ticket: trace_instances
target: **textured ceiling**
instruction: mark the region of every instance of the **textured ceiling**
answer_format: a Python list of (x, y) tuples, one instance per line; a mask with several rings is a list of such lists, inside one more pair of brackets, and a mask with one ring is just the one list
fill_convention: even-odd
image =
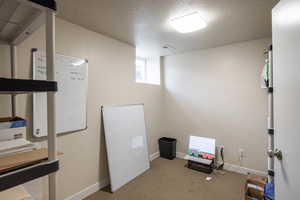
[(0, 0), (0, 40), (3, 41), (10, 42), (10, 41), (24, 30), (24, 27), (20, 24), (26, 24), (39, 14), (39, 10), (33, 9), (27, 6), (25, 6), (17, 1), (7, 0)]
[[(256, 39), (271, 36), (271, 10), (279, 0), (58, 0), (59, 12), (58, 16), (66, 20), (84, 27), (127, 43), (136, 46), (138, 55), (142, 56), (159, 55), (166, 55), (219, 46), (237, 42)], [(207, 28), (193, 33), (183, 34), (178, 33), (170, 27), (168, 20), (172, 17), (194, 10), (199, 11), (204, 19), (208, 24)], [(162, 47), (168, 45), (168, 50)]]

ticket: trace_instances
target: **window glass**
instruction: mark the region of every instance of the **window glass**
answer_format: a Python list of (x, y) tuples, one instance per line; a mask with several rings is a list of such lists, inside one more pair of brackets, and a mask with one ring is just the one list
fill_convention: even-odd
[(136, 59), (136, 82), (138, 82), (142, 83), (146, 81), (146, 60), (144, 59)]
[(159, 85), (160, 83), (160, 57), (152, 57), (150, 58), (137, 58), (136, 61), (136, 82), (140, 83), (155, 84)]

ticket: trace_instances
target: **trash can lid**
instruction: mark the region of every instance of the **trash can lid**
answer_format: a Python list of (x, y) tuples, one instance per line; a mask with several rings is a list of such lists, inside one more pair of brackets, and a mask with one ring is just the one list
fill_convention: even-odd
[(159, 139), (159, 141), (164, 142), (169, 142), (170, 143), (178, 141), (177, 140), (173, 138), (172, 138), (163, 137)]

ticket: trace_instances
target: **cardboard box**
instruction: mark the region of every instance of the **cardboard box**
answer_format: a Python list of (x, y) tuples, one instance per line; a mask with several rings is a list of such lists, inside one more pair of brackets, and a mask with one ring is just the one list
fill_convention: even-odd
[(250, 199), (250, 200), (254, 199), (263, 200), (264, 198), (264, 186), (265, 186), (267, 182), (267, 178), (265, 177), (252, 174), (248, 174), (248, 175), (245, 187), (245, 198), (246, 200)]
[(0, 141), (5, 141), (10, 140), (23, 138), (26, 139), (26, 120), (23, 119), (19, 117), (16, 117), (12, 118), (0, 118)]
[(247, 179), (247, 183), (249, 183), (262, 187), (264, 187), (267, 182), (267, 177), (255, 175), (256, 174), (248, 174)]

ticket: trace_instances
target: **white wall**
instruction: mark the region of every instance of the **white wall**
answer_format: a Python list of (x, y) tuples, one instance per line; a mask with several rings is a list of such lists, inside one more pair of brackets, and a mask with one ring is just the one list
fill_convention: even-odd
[[(271, 43), (271, 39), (262, 39), (260, 40), (250, 41), (221, 47), (165, 57), (164, 62), (164, 82), (165, 86), (164, 103), (165, 133), (178, 139), (178, 146), (177, 151), (186, 153), (189, 135), (195, 135), (213, 137), (217, 139), (217, 144), (221, 144), (225, 146), (225, 162), (257, 170), (266, 171), (266, 150), (267, 144), (266, 124), (267, 100), (266, 91), (260, 88), (260, 76), (264, 61), (263, 51)], [(239, 148), (243, 148), (245, 157), (243, 161), (239, 163)]]
[[(157, 140), (161, 133), (161, 104), (162, 90), (160, 86), (135, 83), (135, 48), (126, 44), (114, 40), (65, 21), (57, 19), (56, 30), (56, 51), (62, 54), (89, 59), (88, 118), (88, 130), (58, 137), (58, 149), (64, 153), (59, 157), (60, 161), (60, 170), (58, 173), (58, 196), (60, 200), (70, 196), (97, 182), (102, 182), (108, 179), (106, 155), (105, 150), (103, 134), (101, 127), (100, 109), (101, 105), (120, 104), (127, 104), (144, 103), (147, 123), (147, 131), (149, 138), (149, 149), (150, 153), (157, 152)], [(44, 48), (44, 29), (42, 28), (18, 47), (18, 62), (19, 64), (17, 78), (32, 78), (31, 60), (31, 48)], [(19, 95), (17, 101), (17, 112), (18, 116), (25, 117), (29, 122), (28, 134), (31, 134), (32, 102), (30, 95)], [(7, 116), (10, 111), (10, 103), (6, 97), (0, 95), (0, 110), (1, 116)], [(1, 65), (9, 57), (7, 47), (1, 46)], [(8, 64), (1, 66), (0, 74), (9, 78), (10, 69)], [(2, 51), (6, 53), (2, 58)]]

